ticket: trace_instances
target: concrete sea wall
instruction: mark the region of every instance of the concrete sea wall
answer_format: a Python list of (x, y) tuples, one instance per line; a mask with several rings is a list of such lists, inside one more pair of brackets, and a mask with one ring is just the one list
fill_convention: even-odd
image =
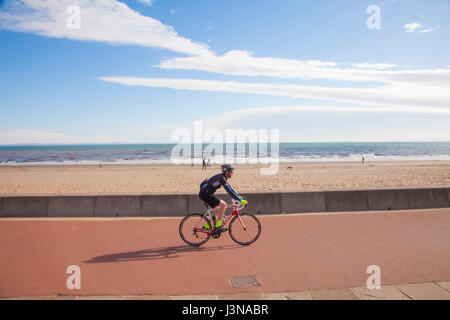
[[(0, 217), (134, 217), (145, 216), (158, 217), (183, 216), (188, 213), (204, 211), (204, 205), (195, 194), (166, 195), (160, 194), (151, 194), (147, 195), (96, 195), (62, 196), (58, 195), (34, 196), (0, 196)], [(450, 207), (450, 188), (422, 188), (420, 189), (350, 190), (336, 191), (268, 193), (246, 193), (245, 196), (250, 205), (244, 211), (261, 214), (355, 211), (413, 209), (438, 208)], [(223, 195), (224, 200), (229, 201), (228, 195)]]

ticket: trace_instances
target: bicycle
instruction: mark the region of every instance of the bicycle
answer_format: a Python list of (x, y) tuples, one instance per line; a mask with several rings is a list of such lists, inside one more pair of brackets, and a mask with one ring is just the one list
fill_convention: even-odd
[[(241, 245), (249, 245), (256, 241), (259, 237), (261, 232), (261, 225), (259, 220), (252, 213), (240, 213), (239, 211), (245, 207), (239, 201), (233, 200), (232, 205), (228, 205), (227, 208), (234, 208), (230, 215), (225, 214), (222, 223), (223, 231), (218, 231), (211, 223), (214, 210), (205, 203), (206, 210), (203, 214), (195, 213), (189, 214), (180, 222), (179, 229), (179, 233), (183, 241), (192, 246), (199, 246), (207, 242), (211, 236), (216, 239), (221, 237), (221, 233), (228, 231), (232, 240)], [(229, 229), (225, 227), (229, 220)], [(210, 228), (208, 229), (203, 227), (207, 224)]]

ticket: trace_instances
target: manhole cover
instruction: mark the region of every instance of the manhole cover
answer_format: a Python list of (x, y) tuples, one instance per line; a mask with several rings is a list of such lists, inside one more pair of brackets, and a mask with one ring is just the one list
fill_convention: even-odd
[(233, 287), (242, 287), (257, 286), (261, 286), (261, 284), (259, 278), (256, 276), (237, 276), (231, 278), (231, 283)]

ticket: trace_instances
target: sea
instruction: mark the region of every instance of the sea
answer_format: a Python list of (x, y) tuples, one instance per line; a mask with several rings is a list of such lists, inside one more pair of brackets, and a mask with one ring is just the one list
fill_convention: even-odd
[[(277, 158), (281, 162), (328, 162), (351, 161), (359, 162), (366, 161), (405, 161), (450, 160), (450, 142), (366, 142), (330, 143), (280, 143), (277, 148), (268, 147), (267, 151), (247, 144), (235, 144), (231, 146), (192, 145), (186, 146), (184, 150), (175, 149), (176, 144), (114, 144), (82, 145), (28, 145), (0, 146), (0, 166), (23, 165), (50, 165), (117, 164), (168, 164), (173, 163), (174, 158), (190, 159), (195, 163), (202, 163), (202, 159), (210, 159), (211, 163), (254, 163), (263, 158)], [(220, 157), (223, 153), (220, 149), (227, 151), (227, 158)]]

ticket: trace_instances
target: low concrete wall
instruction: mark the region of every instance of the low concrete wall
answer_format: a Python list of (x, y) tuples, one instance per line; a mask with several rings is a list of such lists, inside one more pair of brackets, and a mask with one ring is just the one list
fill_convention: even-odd
[[(151, 195), (122, 195), (50, 196), (10, 196), (0, 197), (0, 217), (110, 217), (155, 216), (181, 216), (195, 212), (199, 213), (204, 211), (205, 207), (197, 195), (188, 194), (174, 195), (155, 194)], [(261, 214), (351, 211), (437, 208), (450, 207), (450, 188), (359, 190), (338, 191), (267, 193), (254, 193), (244, 194), (250, 205), (245, 211)], [(229, 195), (218, 195), (226, 201), (230, 201)]]
[(362, 191), (343, 191), (325, 192), (325, 211), (331, 212), (332, 211), (364, 211), (369, 210), (368, 199), (368, 191), (360, 190)]

